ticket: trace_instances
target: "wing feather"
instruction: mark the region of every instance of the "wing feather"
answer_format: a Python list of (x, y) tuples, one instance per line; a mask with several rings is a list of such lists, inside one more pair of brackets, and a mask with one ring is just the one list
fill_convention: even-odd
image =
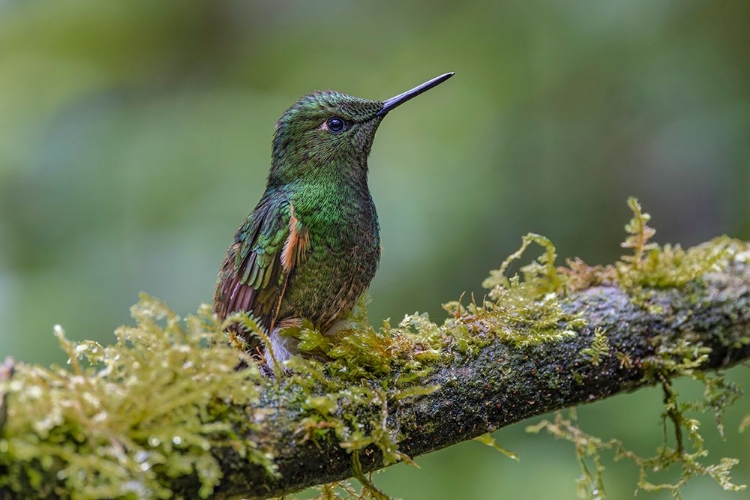
[[(286, 288), (288, 278), (298, 264), (303, 261), (308, 240), (306, 230), (294, 214), (294, 208), (285, 195), (266, 195), (237, 231), (234, 242), (228, 251), (217, 281), (214, 302), (214, 310), (222, 320), (235, 311), (248, 311), (266, 328), (272, 328), (276, 321), (280, 303)], [(294, 259), (288, 258), (289, 251), (295, 255)], [(287, 266), (289, 262), (295, 263), (292, 267)]]

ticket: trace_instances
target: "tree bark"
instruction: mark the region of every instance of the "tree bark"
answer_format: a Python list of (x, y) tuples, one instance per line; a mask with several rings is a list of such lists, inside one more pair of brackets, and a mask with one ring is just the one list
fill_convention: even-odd
[[(662, 360), (683, 355), (672, 350), (683, 341), (711, 349), (700, 370), (716, 370), (729, 367), (750, 357), (750, 264), (736, 261), (725, 272), (708, 275), (701, 286), (649, 291), (646, 305), (637, 303), (620, 287), (594, 287), (572, 294), (563, 300), (566, 311), (582, 313), (587, 325), (578, 335), (558, 341), (520, 348), (511, 346), (497, 339), (475, 356), (456, 356), (425, 379), (424, 385), (440, 385), (440, 390), (413, 401), (391, 403), (388, 414), (391, 428), (398, 428), (403, 438), (399, 443), (400, 450), (412, 457), (434, 451), (546, 412), (596, 401), (658, 382), (657, 373), (669, 379), (680, 374), (662, 372)], [(226, 449), (222, 458), (226, 475), (216, 493), (216, 498), (260, 498), (288, 493), (313, 485), (352, 477), (352, 457), (333, 439), (321, 442), (302, 442), (296, 433), (299, 408), (280, 404), (274, 424), (265, 434), (253, 437), (259, 444), (273, 448), (280, 474), (278, 479), (270, 479), (262, 469), (242, 466), (239, 459)], [(581, 352), (591, 346), (593, 334), (598, 330), (606, 333), (610, 350), (595, 363)], [(363, 471), (370, 471), (382, 467), (379, 453), (374, 452), (361, 456)], [(482, 332), (488, 326), (479, 321), (467, 323), (475, 334)]]
[[(681, 375), (680, 370), (671, 370), (668, 361), (679, 363), (687, 356), (685, 346), (708, 348), (710, 353), (698, 369), (719, 371), (750, 357), (750, 261), (745, 251), (722, 271), (706, 275), (701, 280), (679, 288), (640, 290), (637, 296), (617, 286), (596, 286), (568, 294), (560, 299), (565, 312), (580, 314), (587, 324), (576, 335), (525, 346), (516, 346), (488, 332), (492, 328), (481, 320), (466, 315), (462, 320), (472, 334), (493, 339), (476, 354), (455, 354), (438, 361), (432, 372), (420, 381), (422, 386), (440, 386), (434, 393), (415, 398), (397, 399), (395, 388), (386, 392), (388, 428), (398, 430), (400, 451), (411, 457), (431, 452), (546, 412), (596, 401)], [(292, 389), (282, 380), (280, 388), (270, 389), (251, 407), (230, 407), (233, 418), (249, 418), (262, 423), (243, 437), (273, 454), (279, 477), (270, 477), (263, 467), (249, 463), (230, 446), (211, 450), (220, 462), (223, 477), (211, 498), (262, 498), (290, 493), (314, 485), (352, 477), (352, 456), (331, 433), (318, 440), (306, 439), (299, 431), (304, 409), (299, 401), (281, 396)], [(171, 487), (175, 493), (193, 499), (200, 484), (197, 475), (180, 476)], [(383, 467), (382, 454), (373, 446), (358, 454), (364, 472)], [(587, 354), (595, 334), (606, 335), (608, 349), (595, 356)], [(30, 498), (35, 495), (23, 495), (0, 488), (0, 498)], [(362, 415), (364, 421), (381, 411), (377, 407), (371, 415)], [(47, 471), (50, 481), (54, 481), (54, 471)]]

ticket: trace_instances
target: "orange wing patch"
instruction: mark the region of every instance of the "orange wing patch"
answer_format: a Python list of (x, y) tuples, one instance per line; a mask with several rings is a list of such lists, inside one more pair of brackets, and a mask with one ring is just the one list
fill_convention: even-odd
[(290, 205), (289, 234), (284, 244), (280, 258), (283, 269), (286, 273), (290, 273), (294, 267), (305, 261), (307, 247), (309, 243), (309, 235), (307, 230), (300, 222), (296, 216), (293, 205)]
[(296, 216), (293, 205), (290, 203), (289, 235), (285, 241), (280, 257), (280, 261), (285, 274), (284, 279), (273, 316), (270, 323), (269, 331), (273, 331), (280, 311), (282, 301), (285, 294), (291, 272), (295, 267), (305, 260), (306, 256), (306, 250), (309, 243), (309, 235), (307, 230), (300, 222)]

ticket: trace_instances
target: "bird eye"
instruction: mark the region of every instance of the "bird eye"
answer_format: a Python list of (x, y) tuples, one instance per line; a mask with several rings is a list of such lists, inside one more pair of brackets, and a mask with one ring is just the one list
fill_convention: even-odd
[(337, 117), (332, 117), (326, 121), (326, 129), (330, 132), (334, 134), (339, 134), (347, 129), (347, 123), (344, 119)]

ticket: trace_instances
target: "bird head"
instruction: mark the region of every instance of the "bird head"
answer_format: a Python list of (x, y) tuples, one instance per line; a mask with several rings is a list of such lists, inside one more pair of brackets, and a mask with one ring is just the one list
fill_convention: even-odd
[(278, 119), (273, 142), (273, 156), (268, 185), (282, 185), (299, 181), (311, 181), (335, 178), (354, 178), (367, 180), (367, 161), (378, 126), (389, 111), (450, 78), (455, 73), (447, 73), (385, 101), (368, 100), (333, 91), (319, 91), (303, 96)]

